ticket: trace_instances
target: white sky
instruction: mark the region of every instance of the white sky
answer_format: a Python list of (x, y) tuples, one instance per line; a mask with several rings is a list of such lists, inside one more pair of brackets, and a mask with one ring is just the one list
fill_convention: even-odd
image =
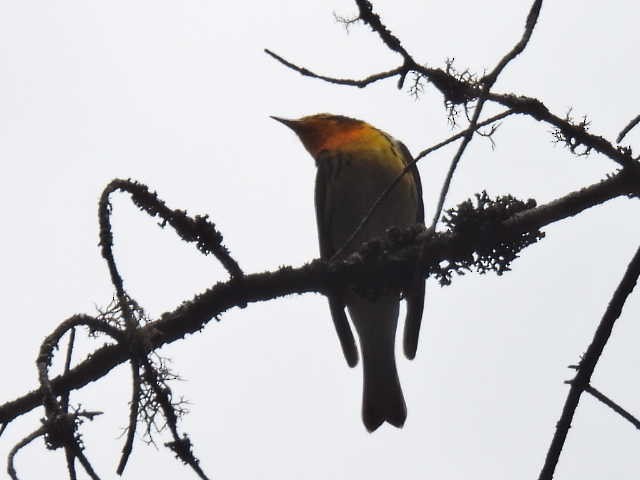
[[(267, 116), (295, 117), (324, 111), (360, 117), (398, 137), (416, 152), (451, 135), (440, 95), (427, 85), (419, 102), (395, 88), (395, 79), (362, 90), (325, 84), (285, 69), (263, 53), (265, 47), (321, 73), (356, 78), (397, 66), (399, 61), (365, 26), (354, 26), (347, 35), (331, 14), (350, 16), (357, 8), (348, 0), (247, 2), (22, 0), (0, 2), (0, 157), (3, 169), (0, 208), (3, 225), (0, 286), (4, 307), (0, 362), (4, 366), (2, 403), (36, 386), (35, 358), (41, 339), (66, 317), (107, 303), (112, 292), (98, 248), (97, 200), (103, 187), (115, 176), (143, 181), (173, 207), (210, 215), (225, 235), (225, 242), (247, 273), (301, 264), (318, 256), (313, 205), (314, 165), (295, 136)], [(545, 229), (548, 238), (527, 250), (505, 277), (468, 275), (443, 290), (431, 280), (417, 360), (398, 359), (409, 415), (402, 431), (386, 425), (370, 436), (360, 420), (361, 372), (344, 364), (324, 298), (317, 295), (298, 296), (231, 311), (199, 333), (163, 350), (186, 381), (173, 387), (193, 403), (180, 427), (190, 434), (205, 470), (216, 479), (290, 479), (403, 478), (407, 479), (536, 478), (562, 407), (572, 372), (566, 366), (578, 362), (639, 239), (636, 201), (620, 199)], [(573, 105), (576, 118), (588, 113), (594, 132), (612, 139), (637, 113), (637, 22), (640, 7), (628, 1), (546, 1), (529, 49), (505, 71), (495, 90), (537, 96), (561, 116)], [(547, 201), (601, 178), (616, 167), (603, 157), (576, 158), (551, 143), (550, 127), (528, 119), (512, 117), (497, 132), (495, 151), (486, 139), (476, 139), (457, 172), (447, 205), (452, 206), (481, 190)], [(479, 72), (492, 67), (519, 37), (530, 2), (502, 1), (416, 2), (377, 0), (376, 9), (417, 60), (437, 67), (453, 56), (457, 66)], [(226, 277), (221, 268), (136, 211), (125, 196), (114, 199), (115, 252), (129, 291), (154, 317)], [(640, 437), (632, 426), (584, 395), (555, 478), (638, 478)], [(127, 368), (121, 367), (71, 399), (88, 409), (107, 412), (83, 429), (87, 453), (104, 478), (114, 478), (130, 394)], [(633, 294), (595, 373), (593, 385), (640, 415), (639, 293)], [(194, 478), (165, 448), (157, 450), (138, 441), (124, 478)], [(17, 465), (23, 479), (64, 476), (64, 454), (47, 452), (39, 440), (19, 455)], [(447, 149), (420, 163), (429, 217), (453, 149)], [(10, 425), (0, 441), (1, 461), (14, 443), (39, 426), (40, 410)], [(626, 139), (633, 145), (640, 141), (639, 128)]]

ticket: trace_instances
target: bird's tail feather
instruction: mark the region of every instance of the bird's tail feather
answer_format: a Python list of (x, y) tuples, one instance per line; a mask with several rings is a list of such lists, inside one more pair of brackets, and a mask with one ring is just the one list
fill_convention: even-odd
[(364, 372), (364, 380), (362, 414), (364, 423), (368, 431), (373, 432), (385, 421), (399, 428), (404, 425), (406, 418), (406, 406), (400, 384), (393, 355), (389, 357), (383, 362), (380, 354), (368, 355), (364, 352), (363, 356)]
[(356, 298), (349, 301), (348, 305), (351, 316), (359, 336), (363, 362), (363, 396), (362, 415), (364, 424), (368, 431), (373, 432), (385, 421), (397, 427), (402, 427), (406, 418), (406, 406), (398, 376), (395, 359), (395, 337), (397, 324), (399, 301), (397, 296), (382, 297), (373, 302), (360, 298)]

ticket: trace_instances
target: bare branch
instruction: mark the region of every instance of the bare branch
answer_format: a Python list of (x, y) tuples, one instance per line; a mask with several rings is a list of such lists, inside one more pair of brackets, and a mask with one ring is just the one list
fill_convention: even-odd
[[(70, 445), (65, 445), (65, 456), (70, 480), (77, 480), (77, 473), (75, 467), (75, 459), (76, 457), (73, 450)], [(74, 327), (69, 330), (69, 337), (64, 367), (64, 375), (69, 372), (74, 348), (76, 328)], [(69, 402), (70, 392), (68, 391), (61, 395), (60, 403), (62, 412), (68, 413), (69, 409)]]
[(111, 207), (109, 200), (110, 194), (116, 191), (123, 191), (130, 194), (135, 205), (153, 217), (157, 216), (162, 220), (161, 227), (170, 224), (185, 242), (195, 242), (199, 251), (206, 255), (213, 254), (228, 272), (232, 278), (242, 278), (242, 271), (237, 263), (231, 256), (228, 250), (222, 243), (223, 237), (214, 224), (208, 220), (208, 216), (196, 216), (192, 218), (188, 216), (185, 211), (169, 209), (164, 202), (158, 199), (157, 194), (150, 192), (146, 186), (129, 180), (115, 179), (104, 189), (100, 202), (100, 211), (101, 231), (100, 244), (102, 248), (103, 256), (108, 255), (108, 251), (113, 242), (109, 219)]
[[(298, 268), (284, 267), (274, 272), (247, 275), (242, 282), (232, 282), (220, 283), (170, 312), (163, 314), (160, 319), (139, 328), (137, 334), (144, 337), (150, 351), (201, 330), (211, 319), (244, 302), (259, 302), (294, 293), (325, 292), (334, 283), (357, 283), (374, 275), (388, 274), (389, 281), (406, 279), (409, 272), (413, 275), (416, 264), (417, 251), (423, 239), (417, 238), (413, 247), (408, 246), (390, 256), (387, 261), (374, 264), (356, 263), (350, 260), (328, 264), (317, 260)], [(619, 196), (640, 194), (640, 183), (634, 171), (623, 170), (607, 179), (544, 205), (519, 213), (504, 222), (505, 232), (512, 235), (516, 231), (525, 231), (552, 223)], [(91, 357), (72, 368), (68, 374), (57, 377), (49, 383), (52, 394), (80, 388), (88, 383), (104, 376), (117, 365), (129, 359), (131, 354), (125, 344), (120, 342), (115, 345), (107, 345), (94, 352)], [(444, 232), (434, 235), (428, 243), (429, 253), (423, 258), (424, 267), (441, 261), (451, 255), (469, 255), (473, 251), (475, 238), (461, 239)], [(40, 388), (0, 406), (0, 423), (6, 423), (42, 404), (44, 391)]]
[(523, 36), (510, 52), (506, 54), (491, 72), (481, 80), (483, 86), (469, 126), (457, 151), (452, 160), (441, 190), (430, 228), (434, 231), (439, 220), (451, 183), (454, 174), (460, 161), (476, 130), (480, 115), (492, 87), (497, 80), (499, 75), (509, 63), (524, 50), (532, 34), (538, 18), (542, 4), (542, 0), (535, 0), (528, 15)]
[(556, 430), (539, 476), (539, 480), (551, 480), (564, 445), (574, 414), (579, 402), (582, 392), (586, 390), (588, 386), (597, 363), (611, 334), (614, 324), (621, 314), (623, 306), (634, 288), (640, 273), (640, 248), (638, 248), (613, 295), (590, 344), (581, 361), (575, 377), (571, 382), (571, 386), (564, 405), (561, 417), (556, 426)]
[(534, 29), (537, 23), (542, 5), (542, 0), (535, 0), (528, 14), (524, 32), (519, 42), (513, 47), (511, 51), (507, 53), (490, 73), (482, 79), (482, 83), (493, 85), (500, 74), (509, 63), (524, 51), (530, 39)]
[[(489, 96), (490, 90), (504, 68), (524, 50), (530, 39), (538, 19), (543, 0), (535, 0), (528, 14), (523, 35), (517, 44), (505, 55), (491, 72), (481, 80), (482, 87), (479, 91), (478, 100), (469, 128), (465, 130), (462, 142), (453, 158), (443, 184), (430, 228), (434, 229), (440, 217), (453, 175), (462, 156), (477, 129), (477, 124), (485, 102)], [(404, 66), (369, 78), (387, 78), (392, 75), (400, 74), (400, 87), (409, 69), (413, 69), (419, 75), (432, 79), (434, 71), (419, 67), (402, 45), (400, 41), (382, 22), (379, 16), (373, 12), (373, 5), (367, 0), (356, 0), (359, 10), (359, 16), (350, 22), (361, 20), (367, 24), (377, 33), (388, 48), (399, 53), (404, 58)], [(323, 77), (291, 63), (265, 49), (268, 54), (288, 67), (293, 69), (304, 75), (325, 80), (334, 83), (363, 87), (372, 82), (367, 79), (363, 81), (342, 80)], [(362, 220), (354, 232), (339, 250), (333, 258), (337, 258), (352, 241), (370, 217), (373, 212), (399, 179), (396, 179), (390, 188), (386, 189), (384, 194), (376, 202), (374, 206)], [(457, 82), (467, 85), (474, 83), (465, 77), (463, 72), (462, 78), (455, 78)], [(454, 73), (448, 67), (447, 74), (454, 78)]]
[(625, 126), (616, 139), (617, 143), (620, 143), (623, 139), (634, 127), (640, 123), (640, 115), (638, 115)]
[(48, 374), (48, 370), (53, 357), (53, 352), (63, 335), (70, 331), (70, 340), (65, 363), (65, 375), (69, 374), (69, 368), (73, 344), (75, 337), (75, 326), (88, 326), (91, 330), (106, 333), (120, 342), (124, 337), (121, 331), (105, 322), (85, 315), (77, 315), (61, 323), (42, 343), (37, 360), (38, 376), (43, 394), (42, 402), (45, 407), (46, 418), (44, 422), (45, 434), (45, 441), (49, 449), (64, 448), (69, 474), (72, 479), (76, 476), (74, 461), (77, 458), (91, 478), (98, 479), (97, 475), (82, 451), (80, 436), (77, 432), (78, 427), (81, 422), (80, 417), (92, 418), (100, 412), (79, 411), (72, 414), (68, 414), (68, 406), (69, 390), (62, 392), (61, 401), (57, 400)]
[(77, 472), (75, 466), (75, 461), (76, 457), (72, 449), (67, 446), (65, 449), (65, 457), (68, 471), (69, 475), (69, 480), (77, 480)]
[[(458, 78), (449, 71), (425, 67), (416, 62), (402, 46), (399, 40), (381, 22), (377, 14), (373, 13), (371, 5), (367, 0), (356, 0), (360, 10), (359, 18), (372, 27), (380, 36), (389, 48), (401, 54), (404, 60), (404, 64), (393, 70), (368, 77), (371, 81), (335, 79), (311, 73), (304, 68), (292, 64), (270, 52), (267, 52), (286, 66), (311, 77), (344, 85), (356, 86), (361, 88), (377, 80), (399, 74), (400, 86), (407, 74), (412, 71), (425, 78), (437, 88), (452, 105), (464, 104), (481, 97), (483, 90), (477, 82)], [(489, 92), (486, 96), (488, 100), (498, 103), (518, 113), (527, 115), (538, 121), (542, 121), (555, 127), (567, 139), (577, 146), (582, 145), (604, 155), (624, 167), (640, 168), (633, 158), (631, 148), (617, 148), (604, 138), (587, 132), (583, 127), (574, 124), (550, 112), (547, 106), (538, 99), (521, 95)], [(528, 15), (523, 36), (516, 45), (480, 83), (491, 83), (498, 73), (526, 47), (538, 18), (542, 1), (536, 0), (533, 4)]]
[(182, 437), (179, 434), (177, 426), (178, 417), (171, 398), (171, 390), (159, 377), (155, 369), (147, 357), (142, 360), (143, 375), (146, 384), (150, 386), (166, 420), (167, 425), (173, 437), (174, 441), (164, 444), (168, 447), (175, 453), (177, 457), (192, 468), (201, 479), (208, 480), (208, 478), (200, 466), (200, 461), (195, 456), (192, 449), (192, 444), (188, 436), (184, 433)]
[[(573, 139), (574, 143), (583, 145), (609, 158), (623, 167), (638, 168), (638, 162), (633, 158), (631, 149), (627, 148), (616, 147), (603, 137), (589, 133), (578, 125), (574, 125), (563, 118), (552, 113), (544, 103), (536, 98), (508, 93), (488, 93), (487, 99), (513, 110), (515, 113), (527, 115), (538, 121), (544, 122), (556, 128), (568, 138)], [(395, 75), (406, 75), (409, 71), (413, 71), (421, 75), (442, 92), (446, 100), (454, 105), (463, 104), (479, 97), (481, 92), (476, 83), (469, 83), (456, 78), (443, 70), (424, 67), (416, 63), (412, 63), (395, 69), (368, 77), (364, 80), (358, 80), (336, 79), (315, 74), (307, 75), (311, 77), (334, 83), (362, 88), (375, 81)], [(297, 71), (307, 70), (284, 61), (285, 65)]]
[[(64, 414), (64, 418), (60, 417), (54, 421), (46, 420), (43, 426), (26, 437), (13, 447), (8, 456), (7, 471), (10, 476), (13, 480), (19, 480), (14, 465), (15, 456), (18, 452), (32, 441), (37, 438), (44, 435), (51, 435), (52, 430), (59, 428), (64, 423), (68, 424), (76, 422), (82, 417), (92, 420), (96, 416), (103, 412), (97, 412), (79, 411), (71, 414)], [(68, 446), (74, 458), (77, 457), (91, 478), (95, 480), (99, 480), (99, 478), (86, 458), (77, 442), (74, 442)], [(73, 477), (75, 470), (71, 459), (69, 466), (70, 475)]]
[(303, 75), (308, 77), (322, 80), (333, 84), (351, 86), (362, 88), (383, 79), (391, 78), (399, 74), (404, 70), (402, 66), (388, 71), (375, 74), (360, 80), (344, 79), (335, 78), (317, 74), (305, 68), (292, 63), (268, 49), (264, 49), (265, 52), (273, 58), (287, 67)]
[(478, 120), (489, 90), (490, 85), (486, 83), (483, 89), (484, 92), (481, 96), (475, 109), (473, 118), (471, 119), (469, 128), (466, 129), (461, 143), (453, 158), (442, 186), (437, 205), (429, 228), (434, 231), (443, 209), (445, 200), (449, 190), (453, 175), (462, 156), (472, 138), (475, 131), (478, 127)]
[(7, 472), (12, 480), (19, 480), (19, 477), (17, 476), (17, 472), (14, 465), (15, 457), (20, 450), (26, 446), (32, 441), (37, 438), (45, 434), (46, 430), (46, 426), (44, 426), (33, 432), (22, 440), (12, 448), (8, 456), (7, 467)]
[(139, 412), (139, 406), (141, 390), (141, 380), (139, 370), (139, 363), (136, 357), (131, 358), (132, 382), (133, 386), (130, 404), (129, 421), (127, 429), (127, 436), (122, 451), (121, 457), (117, 467), (116, 472), (118, 475), (122, 475), (132, 451), (136, 431)]
[(606, 202), (612, 198), (610, 189), (617, 191), (623, 190), (640, 191), (640, 179), (635, 175), (626, 176), (624, 170), (619, 173), (609, 177), (601, 182), (581, 189), (530, 210), (514, 214), (512, 218), (505, 221), (505, 227), (510, 228), (514, 227), (526, 230), (537, 228), (577, 215), (587, 209)]
[[(142, 338), (137, 335), (139, 323), (138, 318), (144, 312), (125, 291), (122, 279), (118, 271), (112, 249), (113, 243), (110, 217), (111, 211), (110, 194), (118, 190), (130, 193), (133, 201), (139, 208), (153, 216), (159, 216), (164, 222), (160, 225), (170, 224), (185, 241), (196, 242), (199, 250), (205, 254), (213, 253), (228, 272), (234, 281), (241, 281), (243, 273), (238, 264), (222, 244), (222, 236), (213, 223), (209, 222), (206, 216), (197, 216), (193, 219), (187, 216), (185, 211), (172, 210), (144, 185), (127, 180), (115, 179), (103, 191), (99, 204), (100, 237), (103, 256), (107, 262), (112, 282), (115, 288), (119, 307), (123, 316), (129, 341), (133, 386), (127, 435), (117, 470), (117, 474), (122, 474), (132, 450), (137, 423), (141, 390), (140, 365), (144, 365), (145, 372), (152, 367), (146, 356), (146, 347), (142, 343)], [(163, 405), (164, 414), (175, 415), (172, 405)], [(199, 467), (194, 468), (197, 472)]]
[[(425, 156), (461, 138), (466, 134), (470, 127), (466, 128), (468, 129), (463, 130), (458, 133), (439, 143), (422, 151), (415, 157), (414, 162), (416, 162)], [(476, 130), (492, 124), (515, 113), (514, 111), (510, 110), (505, 111), (490, 118), (478, 123), (476, 126)]]
[(84, 454), (81, 448), (77, 444), (73, 446), (75, 447), (73, 453), (80, 462), (83, 467), (92, 480), (100, 480), (100, 478), (95, 471), (93, 467), (87, 458)]
[(372, 4), (367, 0), (354, 0), (359, 9), (359, 14), (358, 18), (371, 27), (372, 30), (377, 33), (388, 48), (400, 54), (406, 62), (413, 62), (413, 59), (401, 44), (400, 40), (389, 30), (387, 26), (382, 23), (378, 14), (374, 13)]
[[(206, 478), (190, 448), (186, 449), (177, 432), (177, 413), (169, 397), (169, 388), (155, 370), (147, 356), (148, 350), (145, 337), (139, 335), (139, 317), (144, 319), (144, 310), (125, 292), (122, 280), (118, 272), (112, 250), (113, 238), (110, 219), (111, 209), (109, 198), (110, 194), (117, 190), (128, 192), (137, 206), (152, 216), (160, 216), (163, 221), (162, 226), (168, 222), (185, 241), (197, 242), (198, 249), (205, 254), (213, 253), (230, 274), (232, 283), (241, 284), (244, 275), (237, 263), (222, 244), (222, 235), (206, 217), (198, 216), (194, 219), (189, 218), (184, 211), (168, 209), (155, 193), (151, 193), (145, 185), (127, 180), (115, 179), (103, 191), (99, 204), (100, 236), (103, 256), (108, 264), (112, 282), (116, 289), (119, 307), (125, 320), (126, 331), (133, 378), (133, 388), (130, 408), (128, 432), (117, 469), (119, 475), (123, 472), (132, 450), (140, 407), (139, 403), (142, 392), (142, 383), (139, 368), (143, 369), (144, 384), (150, 388), (153, 398), (152, 403), (159, 405), (174, 438), (173, 444), (184, 446), (180, 449), (173, 448), (183, 461), (191, 466), (201, 478)], [(244, 301), (238, 305), (244, 307)]]
[(56, 347), (61, 337), (68, 331), (77, 326), (85, 326), (95, 331), (103, 332), (115, 339), (119, 341), (123, 340), (123, 335), (121, 331), (107, 324), (107, 323), (86, 315), (76, 315), (64, 321), (49, 335), (42, 342), (36, 363), (38, 368), (38, 376), (40, 383), (43, 397), (43, 401), (48, 417), (63, 414), (61, 407), (56, 398), (56, 394), (48, 375), (48, 369), (51, 364), (53, 356), (53, 351)]
[(594, 387), (589, 384), (585, 389), (586, 392), (589, 393), (605, 405), (611, 408), (615, 412), (631, 423), (635, 428), (640, 429), (640, 420), (635, 417), (630, 413)]
[[(73, 351), (75, 339), (75, 326), (69, 330), (69, 339), (67, 349), (67, 354), (65, 359), (64, 370), (64, 374), (67, 374), (69, 372)], [(68, 412), (69, 402), (69, 392), (64, 392), (62, 396), (60, 401), (62, 408), (63, 412)]]

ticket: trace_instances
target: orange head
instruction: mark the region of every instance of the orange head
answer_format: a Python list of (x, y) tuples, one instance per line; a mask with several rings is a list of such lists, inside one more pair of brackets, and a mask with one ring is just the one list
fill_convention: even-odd
[(323, 113), (304, 117), (297, 120), (290, 120), (272, 116), (272, 118), (286, 125), (296, 133), (305, 147), (315, 159), (321, 151), (346, 150), (355, 150), (363, 148), (375, 148), (383, 138), (383, 134), (378, 130), (365, 122), (344, 116)]

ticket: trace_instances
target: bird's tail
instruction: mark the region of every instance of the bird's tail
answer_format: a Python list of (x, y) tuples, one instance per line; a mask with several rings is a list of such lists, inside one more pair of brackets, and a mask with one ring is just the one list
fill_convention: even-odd
[(398, 376), (395, 359), (395, 337), (398, 317), (399, 301), (398, 296), (386, 296), (378, 299), (374, 302), (355, 296), (348, 303), (349, 311), (359, 336), (363, 362), (363, 396), (362, 415), (365, 426), (369, 432), (373, 432), (385, 421), (397, 427), (403, 427), (406, 417), (406, 406)]

